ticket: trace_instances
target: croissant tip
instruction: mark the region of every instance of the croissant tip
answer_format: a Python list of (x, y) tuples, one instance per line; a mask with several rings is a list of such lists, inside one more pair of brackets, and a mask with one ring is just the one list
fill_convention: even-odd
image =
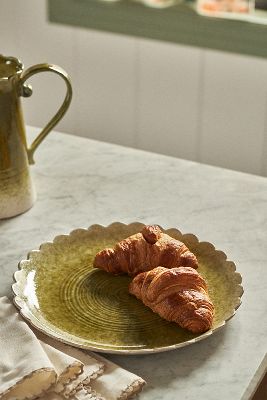
[(144, 226), (141, 232), (145, 240), (150, 244), (155, 244), (160, 238), (162, 234), (162, 232), (159, 226), (157, 225), (147, 225), (145, 226)]

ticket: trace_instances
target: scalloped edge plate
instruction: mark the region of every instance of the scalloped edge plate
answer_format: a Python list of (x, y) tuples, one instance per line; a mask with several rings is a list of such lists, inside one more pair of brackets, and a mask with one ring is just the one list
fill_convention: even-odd
[(33, 250), (27, 254), (27, 260), (21, 260), (18, 265), (19, 270), (15, 272), (13, 276), (15, 282), (12, 286), (12, 290), (14, 294), (13, 302), (18, 309), (23, 318), (29, 322), (32, 326), (47, 335), (55, 339), (76, 347), (99, 352), (121, 354), (144, 354), (168, 351), (186, 346), (197, 342), (206, 338), (223, 327), (235, 314), (241, 303), (241, 297), (245, 291), (241, 285), (242, 279), (240, 273), (236, 272), (236, 267), (233, 261), (228, 261), (225, 253), (216, 249), (210, 242), (200, 242), (196, 236), (192, 234), (182, 234), (179, 230), (174, 228), (166, 229), (160, 228), (165, 232), (174, 237), (179, 237), (179, 240), (186, 242), (188, 247), (194, 247), (204, 252), (210, 252), (222, 261), (227, 269), (228, 278), (230, 276), (235, 285), (235, 306), (227, 313), (227, 317), (212, 329), (192, 339), (172, 345), (159, 347), (135, 349), (123, 348), (118, 349), (106, 348), (95, 346), (89, 346), (83, 343), (82, 339), (76, 336), (70, 335), (67, 332), (60, 330), (44, 319), (41, 314), (39, 320), (32, 312), (27, 302), (27, 298), (24, 292), (27, 275), (24, 266), (33, 254), (42, 251), (42, 247), (48, 245), (58, 242), (69, 236), (76, 236), (82, 231), (87, 231), (99, 233), (102, 229), (117, 233), (120, 228), (130, 232), (138, 232), (145, 224), (137, 222), (129, 224), (123, 224), (119, 222), (114, 222), (106, 227), (101, 225), (92, 225), (87, 229), (82, 228), (73, 230), (67, 235), (62, 235), (56, 236), (52, 242), (47, 242), (40, 245), (39, 250)]

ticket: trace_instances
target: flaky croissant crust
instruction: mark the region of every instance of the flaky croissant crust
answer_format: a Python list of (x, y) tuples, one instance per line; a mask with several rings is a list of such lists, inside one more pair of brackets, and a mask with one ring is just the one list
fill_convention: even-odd
[(141, 273), (135, 277), (129, 286), (129, 292), (134, 295), (155, 312), (168, 321), (175, 322), (184, 328), (194, 333), (201, 333), (211, 329), (214, 313), (214, 307), (208, 295), (207, 283), (195, 269), (188, 267), (181, 267), (169, 269), (162, 267), (157, 267), (150, 271)]
[(97, 253), (94, 262), (94, 266), (115, 274), (126, 273), (133, 277), (140, 272), (147, 271), (156, 267), (161, 266), (168, 268), (183, 266), (197, 268), (198, 264), (197, 260), (194, 254), (189, 251), (185, 244), (177, 240), (162, 232), (158, 226), (148, 226), (143, 227), (141, 232), (131, 236), (117, 243), (114, 248), (107, 248)]

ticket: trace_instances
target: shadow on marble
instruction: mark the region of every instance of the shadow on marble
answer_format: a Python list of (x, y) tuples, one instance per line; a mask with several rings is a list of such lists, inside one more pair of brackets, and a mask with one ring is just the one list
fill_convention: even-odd
[(17, 218), (18, 220), (20, 216), (23, 216), (27, 213), (25, 212), (11, 217), (0, 219), (0, 230), (1, 228), (1, 227), (7, 224), (8, 224), (13, 221), (16, 221)]
[(9, 224), (7, 223), (11, 220), (9, 219), (0, 219), (0, 230), (4, 225)]
[[(211, 359), (220, 349), (225, 341), (227, 334), (227, 325), (221, 330), (204, 340), (188, 346), (175, 350), (162, 353), (153, 354), (142, 356), (131, 356), (125, 364), (125, 356), (112, 356), (112, 359), (117, 363), (126, 368), (131, 364), (131, 371), (138, 373), (149, 383), (144, 392), (152, 390), (160, 390), (160, 388), (172, 386), (172, 384), (179, 385), (179, 380), (190, 379), (190, 375), (194, 375), (199, 368), (205, 368), (204, 364), (208, 362), (213, 363)], [(216, 360), (218, 360), (218, 356), (216, 354)]]
[(11, 287), (6, 290), (0, 290), (0, 298), (5, 296), (8, 297), (9, 301), (12, 302), (13, 302), (13, 297), (14, 299), (13, 291), (12, 293)]

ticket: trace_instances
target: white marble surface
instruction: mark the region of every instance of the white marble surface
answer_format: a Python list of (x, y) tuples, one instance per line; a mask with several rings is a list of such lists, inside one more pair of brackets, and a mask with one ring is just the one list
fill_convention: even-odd
[[(31, 167), (38, 196), (37, 202), (29, 212), (11, 219), (0, 221), (0, 295), (11, 295), (12, 276), (19, 260), (26, 257), (27, 252), (38, 247), (42, 242), (51, 240), (58, 234), (67, 233), (75, 228), (88, 226), (95, 223), (106, 225), (114, 221), (131, 222), (157, 223), (165, 227), (177, 227), (183, 232), (194, 232), (201, 240), (213, 242), (217, 248), (225, 251), (230, 259), (234, 260), (243, 278), (244, 290), (243, 303), (236, 315), (223, 329), (206, 340), (178, 350), (160, 354), (141, 356), (107, 356), (112, 360), (145, 378), (149, 384), (140, 396), (140, 400), (155, 400), (200, 399), (211, 400), (240, 399), (266, 353), (267, 317), (266, 297), (267, 289), (267, 179), (159, 155), (53, 132), (45, 141), (36, 154), (36, 165)], [(29, 129), (30, 135), (38, 130)]]

